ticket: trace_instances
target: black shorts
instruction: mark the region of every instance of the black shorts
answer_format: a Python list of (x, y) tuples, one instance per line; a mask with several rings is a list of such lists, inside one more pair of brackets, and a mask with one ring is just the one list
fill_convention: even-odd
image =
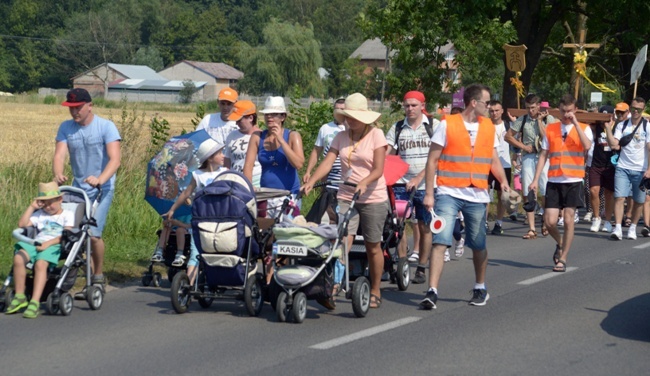
[[(501, 187), (500, 183), (496, 180), (495, 176), (490, 171), (488, 179), (488, 186), (491, 187), (494, 181), (494, 188), (498, 190), (499, 191), (501, 191)], [(506, 178), (509, 184), (511, 183), (511, 168), (504, 168)]]
[(589, 170), (588, 178), (590, 187), (599, 186), (604, 188), (609, 191), (614, 192), (615, 187), (614, 183), (615, 171), (615, 166), (603, 167), (594, 167), (592, 166)]
[(560, 183), (548, 182), (546, 187), (545, 204), (545, 208), (563, 209), (567, 207), (572, 208), (579, 208), (584, 207), (584, 193), (583, 182), (565, 183)]

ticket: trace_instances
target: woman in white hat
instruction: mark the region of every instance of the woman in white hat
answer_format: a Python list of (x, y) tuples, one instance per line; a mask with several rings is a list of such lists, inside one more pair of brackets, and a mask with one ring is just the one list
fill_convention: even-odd
[(347, 130), (337, 133), (325, 158), (308, 181), (302, 188), (307, 195), (312, 189), (314, 184), (326, 176), (338, 155), (341, 162), (343, 180), (356, 184), (356, 188), (341, 184), (337, 196), (340, 213), (347, 211), (354, 193), (359, 191), (360, 195), (354, 206), (360, 214), (351, 219), (349, 225), (350, 245), (360, 223), (370, 267), (371, 293), (370, 308), (379, 308), (381, 304), (380, 283), (384, 268), (384, 259), (380, 244), (385, 220), (388, 214), (388, 198), (387, 189), (383, 173), (387, 144), (384, 134), (381, 130), (371, 126), (382, 114), (368, 109), (367, 100), (362, 94), (356, 93), (346, 97), (344, 109), (335, 111), (334, 115), (338, 122), (347, 124)]
[[(284, 128), (284, 123), (287, 117), (287, 113), (283, 97), (267, 97), (264, 108), (261, 112), (264, 116), (265, 124), (268, 129), (252, 135), (246, 156), (243, 173), (251, 181), (256, 158), (262, 166), (260, 181), (260, 186), (270, 188), (289, 190), (295, 199), (300, 189), (300, 183), (298, 171), (304, 165), (304, 154), (301, 135), (297, 132)], [(269, 207), (277, 206), (269, 199)], [(273, 216), (275, 211), (269, 210), (267, 215)]]

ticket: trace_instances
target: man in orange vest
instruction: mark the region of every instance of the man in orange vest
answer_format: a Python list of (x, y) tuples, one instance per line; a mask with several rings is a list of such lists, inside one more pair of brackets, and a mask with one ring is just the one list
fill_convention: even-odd
[(539, 180), (548, 157), (550, 161), (545, 199), (544, 221), (549, 233), (557, 243), (553, 258), (555, 263), (553, 272), (565, 272), (567, 256), (574, 236), (574, 221), (568, 219), (564, 223), (564, 237), (560, 233), (557, 226), (560, 210), (564, 209), (565, 218), (574, 218), (575, 210), (584, 206), (584, 191), (583, 182), (585, 174), (585, 155), (591, 147), (593, 140), (593, 134), (590, 127), (586, 124), (578, 122), (575, 114), (576, 110), (576, 99), (567, 93), (560, 101), (559, 108), (561, 116), (561, 121), (547, 125), (546, 134), (542, 140), (541, 151), (533, 181), (529, 189), (537, 192)]
[[(457, 213), (461, 211), (464, 217), (466, 236), (466, 246), (472, 249), (475, 274), (475, 283), (469, 305), (484, 306), (489, 298), (485, 284), (485, 277), (487, 265), (486, 232), (486, 207), (490, 200), (488, 188), (488, 177), (491, 171), (504, 192), (509, 192), (509, 185), (497, 152), (499, 141), (496, 136), (495, 127), (488, 115), (488, 104), (490, 100), (490, 89), (484, 85), (476, 84), (466, 88), (463, 96), (465, 108), (461, 113), (449, 115), (434, 129), (425, 170), (425, 195), (423, 204), (428, 211), (435, 207), (435, 215), (443, 218), (446, 223), (445, 227), (433, 237), (433, 250), (430, 262), (429, 289), (420, 304), (422, 308), (428, 310), (436, 308), (438, 292), (437, 288), (444, 265), (444, 251), (452, 244), (454, 225)], [(434, 198), (433, 178), (437, 175), (437, 187)]]

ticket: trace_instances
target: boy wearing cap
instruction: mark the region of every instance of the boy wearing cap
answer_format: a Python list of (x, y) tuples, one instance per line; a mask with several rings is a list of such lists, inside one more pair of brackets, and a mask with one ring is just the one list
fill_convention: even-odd
[[(35, 226), (38, 232), (34, 240), (40, 244), (34, 245), (19, 241), (15, 246), (15, 253), (13, 263), (13, 274), (15, 286), (15, 295), (5, 313), (13, 314), (24, 308), (23, 318), (35, 318), (39, 315), (40, 299), (46, 283), (48, 267), (58, 265), (60, 253), (60, 244), (63, 230), (72, 228), (74, 224), (74, 213), (62, 208), (62, 195), (57, 184), (53, 182), (48, 183), (39, 183), (39, 193), (22, 215), (18, 223), (19, 227)], [(33, 263), (34, 281), (31, 299), (28, 303), (25, 293), (26, 285), (26, 267), (27, 263)]]
[[(257, 124), (258, 117), (255, 104), (247, 99), (235, 102), (234, 109), (227, 119), (230, 121), (235, 121), (238, 127), (228, 135), (225, 142), (224, 155), (225, 156), (224, 165), (226, 168), (241, 172), (243, 173), (246, 156), (250, 141), (251, 135), (255, 133), (259, 134), (261, 131)], [(254, 187), (259, 188), (262, 169), (257, 158), (254, 163), (252, 178), (252, 183)]]
[[(403, 177), (398, 180), (396, 184), (404, 184), (405, 187), (398, 186), (394, 187), (395, 198), (399, 200), (408, 200), (411, 189), (416, 189), (413, 201), (419, 236), (419, 244), (414, 244), (414, 249), (419, 249), (418, 253), (414, 252), (411, 256), (410, 260), (419, 262), (412, 282), (416, 284), (426, 283), (426, 267), (431, 253), (432, 235), (429, 225), (432, 219), (430, 212), (424, 209), (423, 203), (425, 183), (424, 181), (425, 171), (431, 139), (434, 129), (439, 125), (439, 121), (429, 117), (426, 111), (426, 100), (424, 94), (419, 91), (409, 91), (404, 96), (402, 105), (405, 113), (405, 118), (391, 126), (386, 135), (388, 146), (387, 154), (397, 154), (409, 165), (409, 169)], [(406, 241), (399, 243), (399, 251), (400, 257), (406, 257)]]
[(560, 101), (559, 108), (562, 117), (561, 121), (550, 123), (547, 128), (541, 143), (541, 150), (534, 178), (529, 187), (532, 191), (537, 192), (538, 184), (548, 158), (549, 162), (548, 181), (545, 198), (544, 222), (550, 234), (557, 243), (553, 258), (555, 263), (553, 272), (565, 272), (567, 257), (574, 235), (574, 221), (566, 220), (564, 226), (564, 235), (560, 234), (558, 228), (558, 219), (561, 209), (567, 218), (573, 218), (576, 209), (584, 205), (584, 196), (583, 181), (585, 174), (585, 154), (591, 147), (593, 136), (591, 129), (587, 124), (579, 123), (576, 116), (576, 99), (567, 93)]
[[(113, 199), (116, 170), (120, 167), (121, 153), (121, 137), (114, 123), (92, 113), (93, 106), (90, 94), (84, 89), (77, 88), (69, 91), (62, 105), (68, 107), (72, 119), (63, 122), (58, 129), (52, 168), (55, 180), (60, 186), (68, 180), (64, 172), (65, 156), (69, 154), (73, 177), (73, 186), (83, 189), (92, 202), (99, 192), (95, 187), (101, 187), (102, 193), (99, 204), (94, 214), (96, 225), (90, 227), (92, 253), (91, 252), (93, 270), (92, 283), (103, 287), (105, 280), (103, 274), (103, 266), (105, 247), (102, 235), (109, 209)], [(85, 299), (85, 290), (75, 295), (75, 299)]]
[(203, 129), (216, 141), (221, 144), (225, 144), (225, 140), (230, 133), (238, 128), (235, 121), (229, 120), (228, 117), (233, 110), (234, 106), (238, 99), (238, 93), (233, 89), (228, 87), (220, 90), (218, 97), (218, 104), (220, 111), (219, 113), (209, 114), (204, 117), (197, 126), (196, 131)]

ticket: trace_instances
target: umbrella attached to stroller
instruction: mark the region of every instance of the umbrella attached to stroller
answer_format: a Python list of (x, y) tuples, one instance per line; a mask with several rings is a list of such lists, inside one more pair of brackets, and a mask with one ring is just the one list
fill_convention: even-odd
[[(167, 213), (182, 191), (192, 182), (192, 172), (200, 167), (199, 161), (196, 157), (196, 152), (202, 142), (210, 138), (209, 134), (205, 130), (201, 130), (174, 137), (165, 143), (162, 149), (148, 164), (145, 199), (160, 215)], [(191, 206), (183, 205), (176, 210), (174, 214), (176, 218), (191, 214)]]

